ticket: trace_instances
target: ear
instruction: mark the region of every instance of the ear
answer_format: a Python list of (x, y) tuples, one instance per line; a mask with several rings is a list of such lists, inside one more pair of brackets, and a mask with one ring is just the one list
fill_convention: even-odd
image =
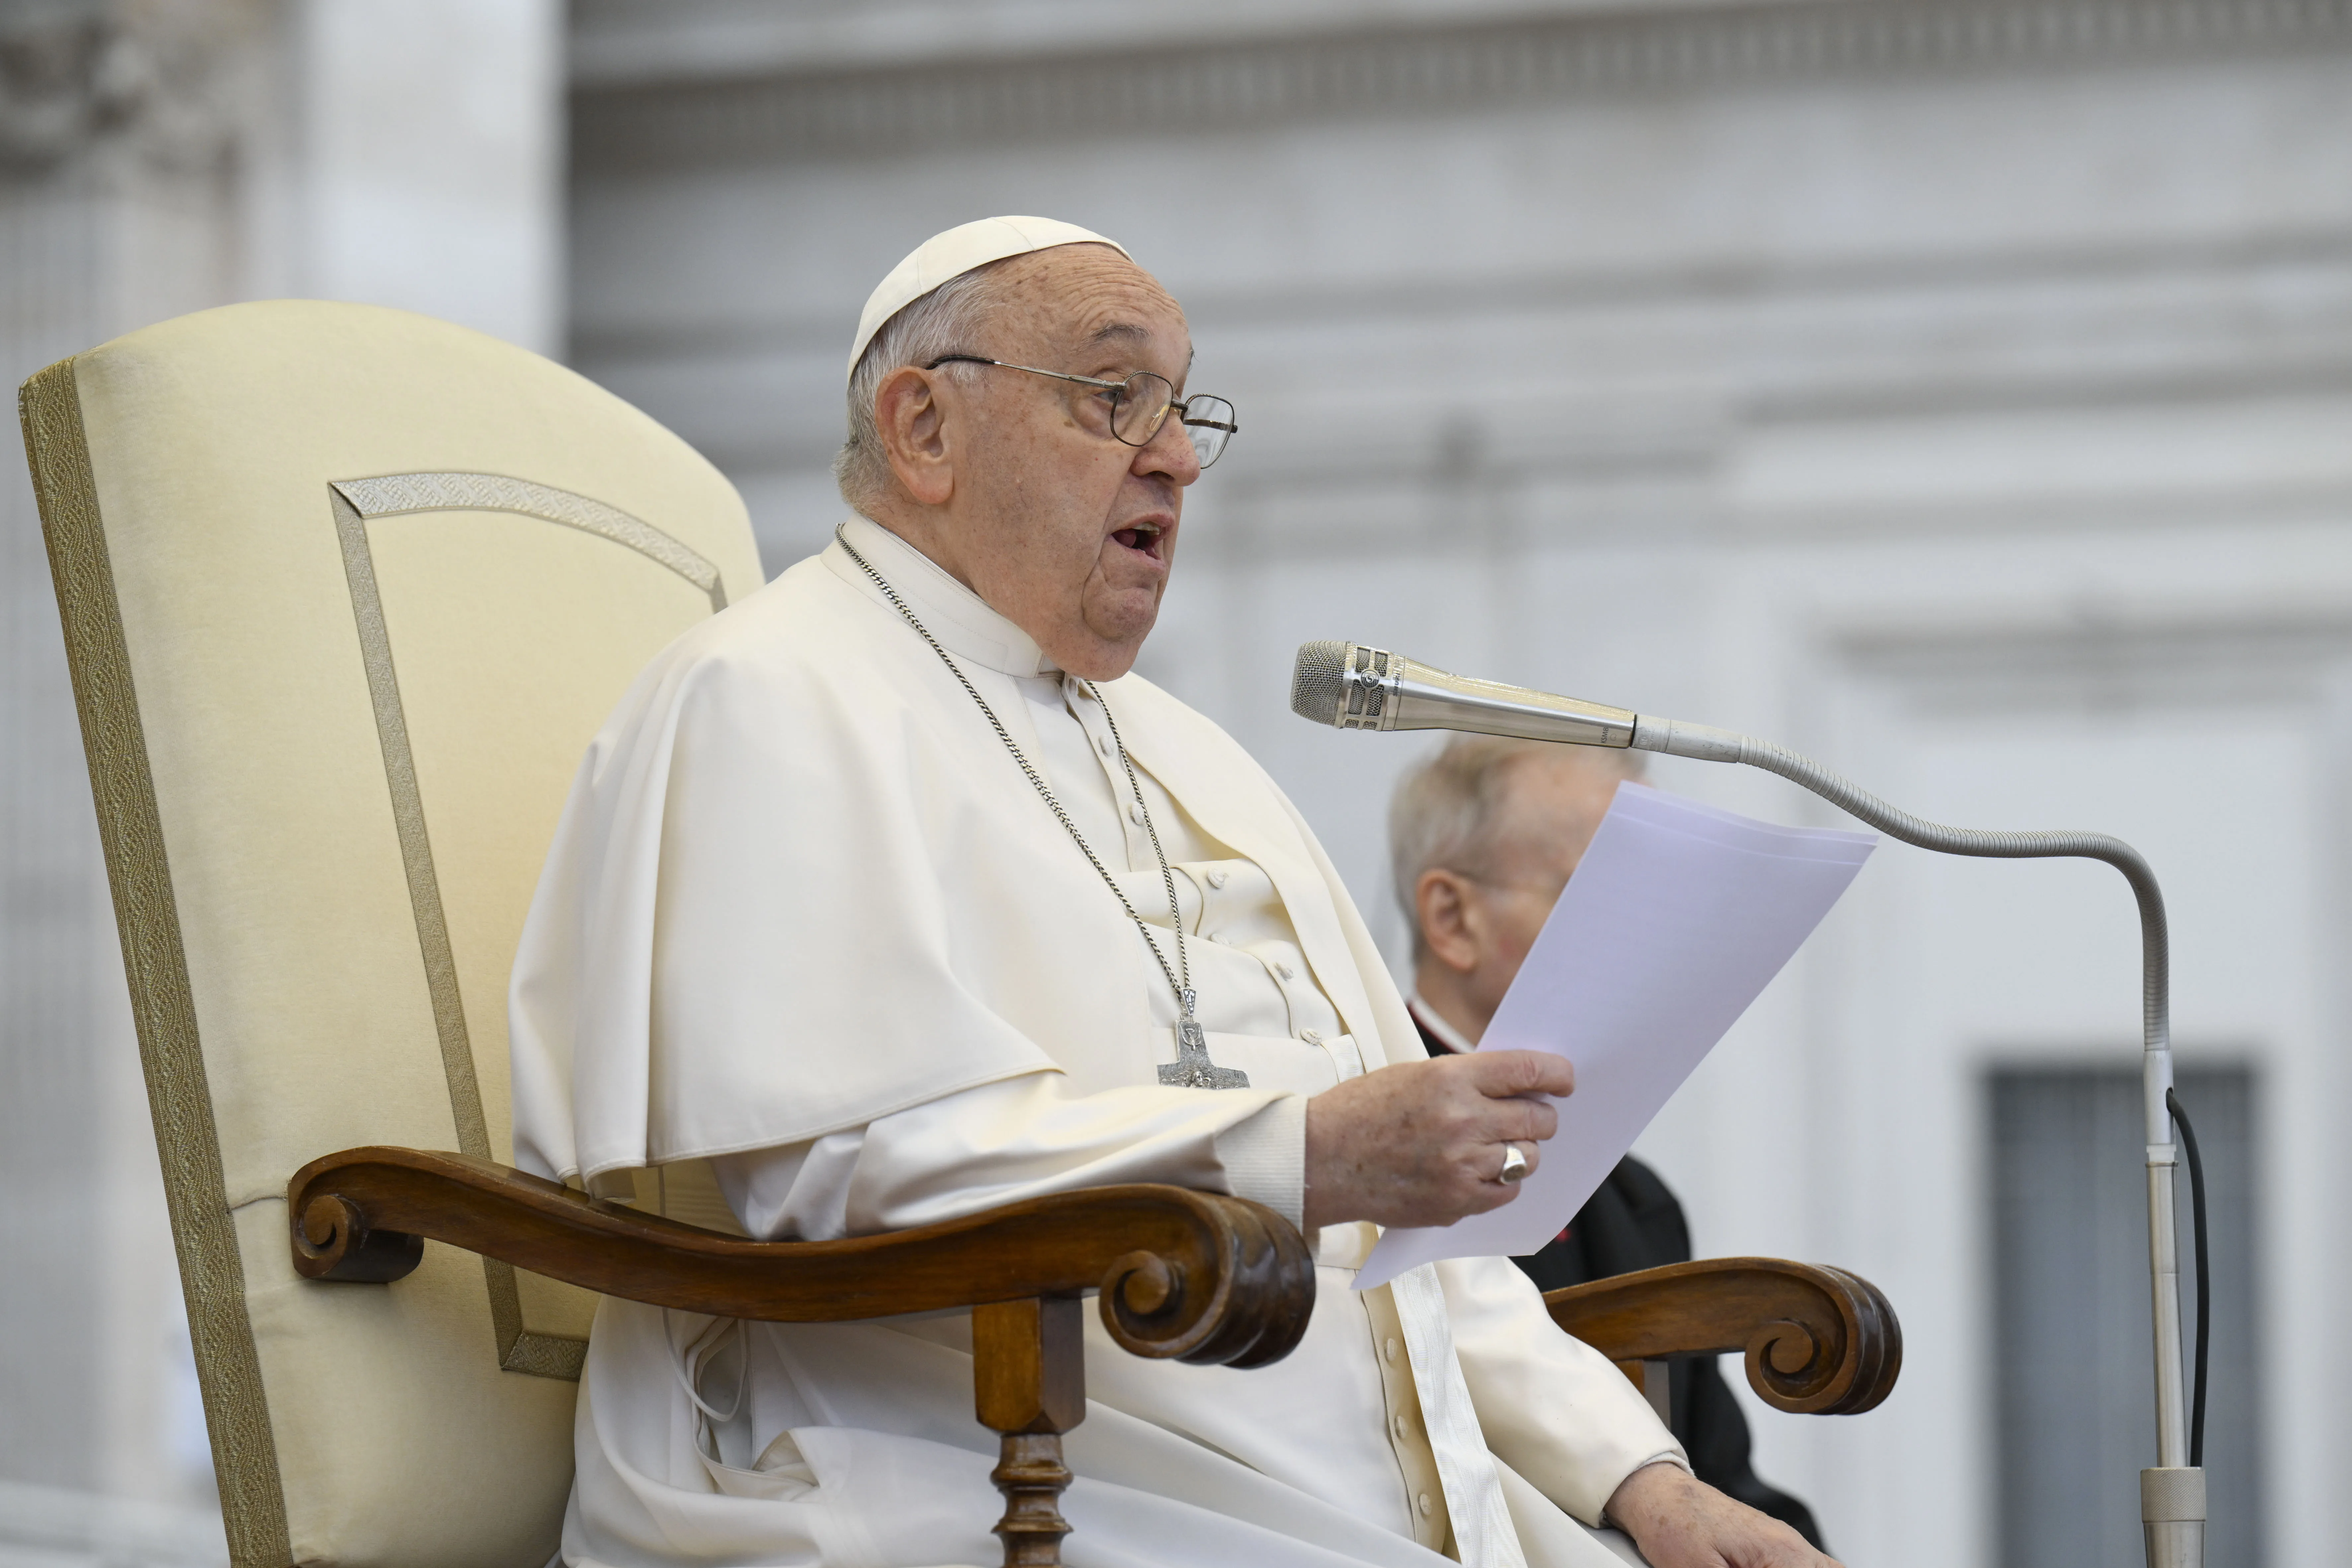
[(1414, 885), (1416, 917), (1426, 952), (1447, 968), (1465, 975), (1479, 967), (1486, 945), (1485, 917), (1474, 883), (1457, 872), (1441, 868), (1424, 871)]
[(914, 366), (902, 366), (887, 376), (876, 392), (876, 423), (885, 455), (896, 478), (914, 501), (931, 508), (944, 505), (954, 490), (954, 455), (947, 412), (940, 401), (944, 383), (935, 374)]

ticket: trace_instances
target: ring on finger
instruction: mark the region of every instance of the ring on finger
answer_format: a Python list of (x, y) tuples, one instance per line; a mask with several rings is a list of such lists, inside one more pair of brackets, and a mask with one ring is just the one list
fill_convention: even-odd
[(1517, 1142), (1505, 1142), (1504, 1156), (1500, 1172), (1495, 1179), (1499, 1183), (1507, 1184), (1516, 1184), (1523, 1180), (1532, 1169), (1532, 1163)]

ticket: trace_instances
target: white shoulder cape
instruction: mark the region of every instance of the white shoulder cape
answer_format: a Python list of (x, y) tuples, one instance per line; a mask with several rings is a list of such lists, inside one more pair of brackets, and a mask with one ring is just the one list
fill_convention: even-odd
[[(799, 1142), (974, 1085), (1031, 1072), (1065, 1071), (1078, 1093), (1155, 1080), (1146, 997), (1158, 980), (1140, 938), (946, 668), (868, 585), (850, 580), (836, 546), (680, 637), (639, 677), (583, 759), (526, 924), (509, 994), (518, 1163), (558, 1179)], [(1278, 788), (1227, 734), (1139, 676), (1102, 685), (1131, 752), (1210, 835), (1268, 870), (1316, 975), (1373, 1067), (1419, 1054), (1402, 1002), (1328, 861)], [(1010, 726), (1025, 722), (1012, 679), (970, 663), (965, 672)]]

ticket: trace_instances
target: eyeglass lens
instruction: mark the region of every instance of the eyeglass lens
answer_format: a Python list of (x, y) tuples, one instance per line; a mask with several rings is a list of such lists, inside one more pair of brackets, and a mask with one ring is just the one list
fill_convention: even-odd
[[(1139, 447), (1155, 437), (1174, 404), (1172, 385), (1165, 379), (1152, 373), (1139, 373), (1127, 378), (1116, 401), (1112, 419), (1112, 432), (1121, 441)], [(1182, 421), (1202, 468), (1206, 468), (1220, 456), (1235, 427), (1233, 406), (1221, 398), (1196, 395), (1183, 404)]]
[(1140, 447), (1148, 444), (1157, 434), (1172, 403), (1172, 387), (1167, 380), (1152, 373), (1138, 373), (1126, 379), (1113, 405), (1112, 433), (1125, 444)]
[(1202, 468), (1205, 469), (1215, 462), (1237, 427), (1234, 405), (1220, 397), (1198, 395), (1187, 399), (1181, 417)]

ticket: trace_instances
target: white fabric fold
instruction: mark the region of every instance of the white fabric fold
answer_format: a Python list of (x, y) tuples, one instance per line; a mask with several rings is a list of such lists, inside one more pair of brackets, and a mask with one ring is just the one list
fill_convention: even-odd
[(1686, 1456), (1633, 1384), (1591, 1347), (1554, 1329), (1533, 1281), (1507, 1258), (1451, 1259), (1431, 1266), (1441, 1290), (1453, 1353), (1475, 1405), (1484, 1447), (1540, 1489), (1558, 1508), (1589, 1524), (1598, 1525), (1618, 1483), (1651, 1462), (1667, 1462), (1687, 1468)]
[(1414, 1375), (1414, 1381), (1454, 1526), (1454, 1542), (1465, 1568), (1526, 1568), (1526, 1563), (1465, 1379), (1454, 1353), (1443, 1289), (1431, 1265), (1402, 1273), (1391, 1282)]
[(1034, 1075), (961, 1090), (851, 1130), (793, 1146), (720, 1156), (710, 1161), (720, 1188), (746, 1233), (760, 1239), (825, 1240), (919, 1226), (1053, 1193), (1137, 1182), (1165, 1183), (1244, 1197), (1296, 1212), (1300, 1200), (1304, 1101), (1289, 1093), (1171, 1090), (1139, 1085), (1075, 1097), (1059, 1075)]

